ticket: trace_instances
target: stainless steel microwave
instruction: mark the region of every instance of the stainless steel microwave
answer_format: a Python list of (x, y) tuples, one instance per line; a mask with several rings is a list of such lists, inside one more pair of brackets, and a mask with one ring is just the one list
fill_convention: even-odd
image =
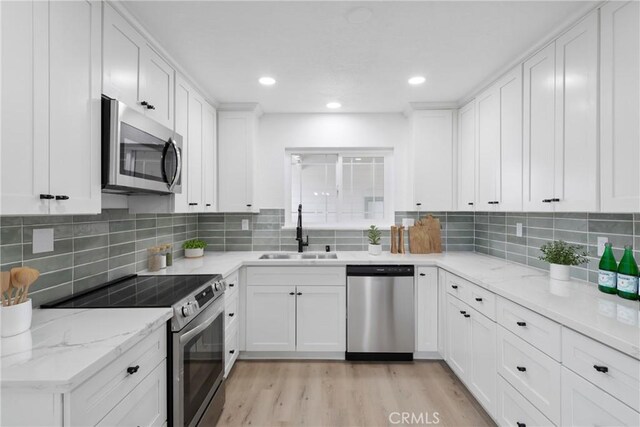
[(170, 129), (163, 126), (123, 103), (102, 95), (102, 186), (103, 192), (123, 194), (143, 193), (160, 194), (181, 193), (182, 151), (182, 137)]

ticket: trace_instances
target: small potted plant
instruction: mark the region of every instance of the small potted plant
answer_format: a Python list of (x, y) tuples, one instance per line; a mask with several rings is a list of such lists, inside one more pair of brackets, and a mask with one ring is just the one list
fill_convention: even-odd
[(184, 242), (182, 246), (185, 251), (185, 258), (196, 258), (204, 256), (204, 250), (207, 245), (206, 242), (199, 239), (193, 239)]
[(381, 239), (381, 233), (379, 229), (375, 225), (371, 225), (368, 231), (368, 235), (369, 243), (368, 250), (369, 254), (374, 255), (380, 255), (382, 252), (382, 247), (380, 243)]
[(560, 240), (549, 243), (543, 245), (540, 249), (542, 253), (539, 259), (550, 263), (550, 273), (551, 279), (567, 281), (570, 280), (570, 267), (583, 264), (588, 261), (586, 253), (581, 246), (575, 245)]

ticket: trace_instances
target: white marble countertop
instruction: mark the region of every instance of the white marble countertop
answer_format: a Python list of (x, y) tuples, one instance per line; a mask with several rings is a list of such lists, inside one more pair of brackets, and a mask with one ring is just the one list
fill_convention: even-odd
[(479, 285), (501, 296), (531, 309), (565, 326), (595, 339), (635, 358), (640, 360), (640, 306), (637, 301), (631, 301), (599, 292), (594, 284), (576, 280), (565, 282), (551, 281), (547, 272), (485, 255), (468, 252), (454, 252), (424, 255), (408, 254), (399, 255), (384, 253), (378, 256), (372, 256), (365, 252), (338, 252), (336, 260), (258, 260), (264, 252), (206, 252), (204, 257), (195, 259), (180, 259), (175, 261), (173, 266), (155, 273), (143, 272), (139, 274), (220, 274), (227, 276), (242, 266), (278, 266), (370, 264), (412, 264), (418, 266), (437, 266)]
[(11, 389), (24, 389), (60, 393), (68, 392), (84, 382), (166, 322), (172, 315), (171, 308), (147, 308), (131, 309), (34, 309), (31, 330), (19, 335), (0, 339), (1, 360), (0, 383), (4, 393)]

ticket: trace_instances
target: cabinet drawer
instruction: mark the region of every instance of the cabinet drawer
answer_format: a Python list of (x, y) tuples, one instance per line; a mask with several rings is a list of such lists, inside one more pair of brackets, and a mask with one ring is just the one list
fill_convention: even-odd
[(167, 378), (166, 361), (164, 360), (148, 375), (114, 408), (98, 423), (98, 426), (138, 426), (142, 427), (153, 426), (161, 426), (165, 424), (167, 420)]
[(523, 424), (527, 427), (542, 426), (553, 426), (553, 423), (548, 419), (513, 387), (505, 379), (498, 375), (498, 380), (497, 413), (496, 418), (499, 425), (504, 426), (518, 426)]
[(226, 332), (225, 343), (225, 377), (227, 377), (231, 370), (239, 354), (238, 339), (238, 328), (234, 325)]
[(502, 327), (498, 327), (498, 373), (515, 388), (549, 419), (556, 424), (560, 424), (560, 364)]
[(324, 267), (307, 266), (303, 267), (247, 267), (247, 285), (282, 285), (297, 286), (301, 285), (334, 286), (346, 286), (346, 267)]
[(446, 292), (458, 298), (463, 301), (468, 302), (470, 294), (470, 289), (473, 285), (469, 282), (459, 277), (452, 274), (447, 274)]
[(225, 297), (225, 329), (228, 329), (231, 325), (236, 323), (239, 315), (238, 311), (239, 309), (239, 297), (237, 293), (235, 293), (229, 298)]
[(493, 293), (477, 285), (469, 283), (467, 295), (467, 304), (489, 318), (495, 321), (496, 317), (496, 295)]
[(225, 295), (228, 297), (230, 297), (237, 293), (239, 288), (239, 270), (225, 277), (224, 279), (227, 285), (227, 290), (226, 288)]
[(562, 341), (563, 365), (630, 406), (637, 411), (640, 411), (640, 361), (632, 358), (572, 330), (563, 327)]
[(497, 319), (499, 324), (516, 335), (556, 360), (561, 362), (561, 326), (557, 323), (549, 319), (510, 301), (503, 298), (498, 298), (497, 305)]
[[(102, 370), (70, 393), (70, 425), (95, 425), (141, 382), (160, 362), (166, 358), (166, 327), (161, 327), (155, 331)], [(139, 366), (136, 373), (129, 374), (126, 368)]]
[(562, 367), (562, 425), (573, 426), (640, 426), (640, 414), (584, 379), (564, 367)]

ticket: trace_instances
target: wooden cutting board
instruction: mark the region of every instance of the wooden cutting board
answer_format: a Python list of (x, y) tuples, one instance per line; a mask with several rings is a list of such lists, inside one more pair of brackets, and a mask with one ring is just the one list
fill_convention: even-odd
[(430, 215), (418, 220), (414, 226), (409, 227), (409, 251), (413, 254), (417, 254), (442, 253), (440, 220)]

